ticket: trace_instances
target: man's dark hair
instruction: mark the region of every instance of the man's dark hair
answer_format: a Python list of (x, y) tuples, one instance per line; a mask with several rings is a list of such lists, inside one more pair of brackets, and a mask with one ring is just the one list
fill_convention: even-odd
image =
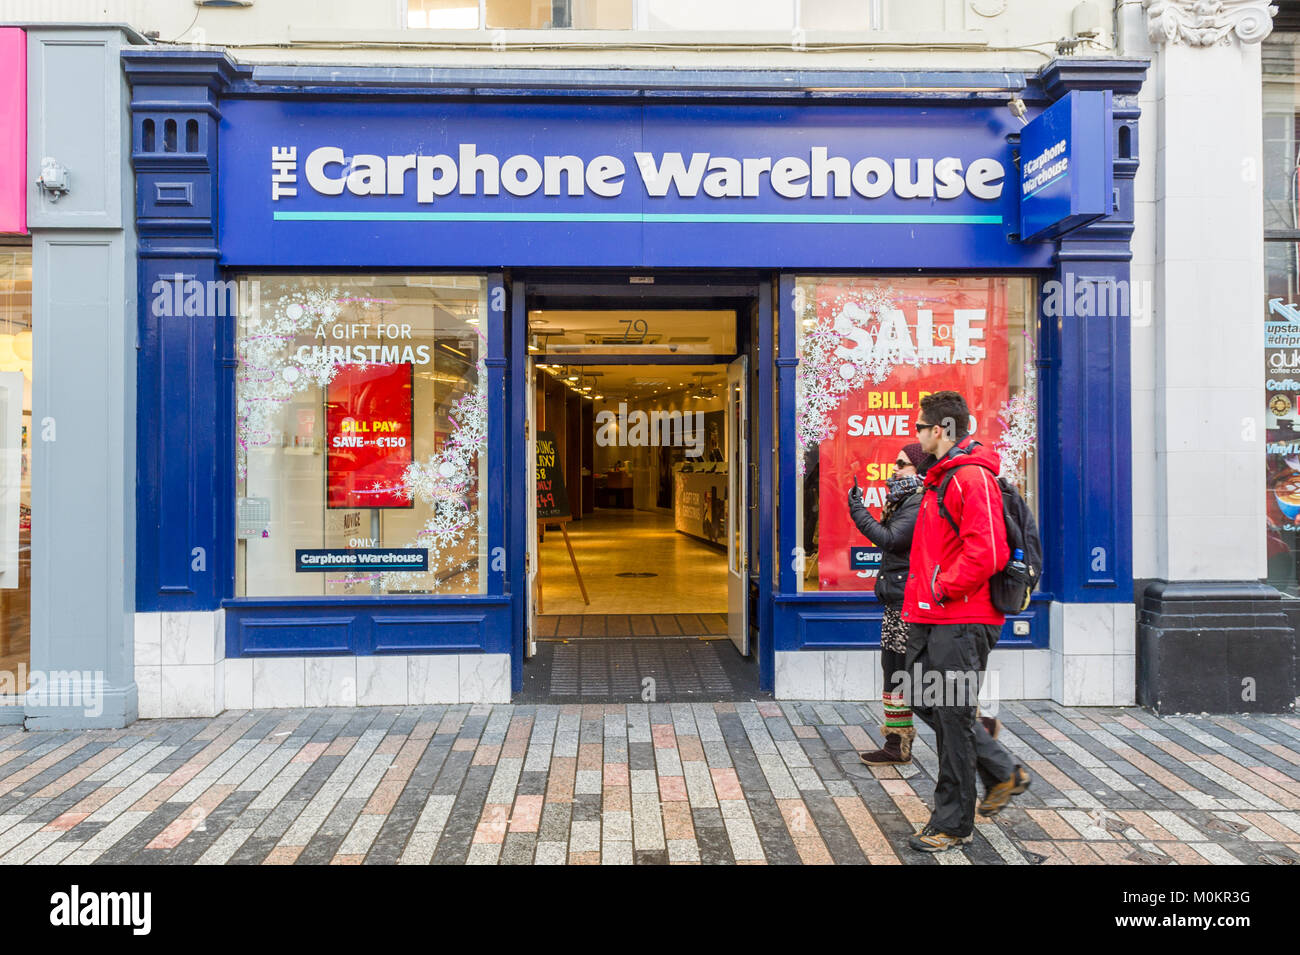
[(964, 398), (956, 391), (941, 391), (927, 395), (920, 400), (921, 411), (926, 423), (943, 426), (947, 437), (956, 444), (969, 435), (970, 411)]

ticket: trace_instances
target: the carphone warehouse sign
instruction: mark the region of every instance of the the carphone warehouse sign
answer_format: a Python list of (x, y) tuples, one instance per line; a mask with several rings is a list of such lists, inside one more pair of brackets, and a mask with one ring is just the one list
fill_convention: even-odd
[(223, 105), (220, 190), (223, 257), (227, 265), (340, 265), (374, 261), (397, 267), (530, 265), (872, 267), (1044, 266), (1051, 250), (1017, 243), (1019, 200), (1010, 136), (1016, 123), (1005, 108), (704, 106), (471, 103), (335, 103), (235, 100)]
[(1020, 187), (1020, 231), (1026, 242), (1055, 237), (1112, 212), (1113, 203), (1112, 134), (1112, 104), (1110, 91), (1071, 91), (1028, 124), (1021, 135)]

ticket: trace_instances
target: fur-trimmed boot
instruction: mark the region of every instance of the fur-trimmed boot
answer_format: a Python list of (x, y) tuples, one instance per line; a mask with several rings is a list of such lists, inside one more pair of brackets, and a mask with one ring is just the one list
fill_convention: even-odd
[(885, 738), (885, 744), (881, 749), (860, 753), (860, 761), (869, 766), (906, 764), (911, 761), (911, 744), (915, 734), (915, 727), (881, 727), (881, 731)]

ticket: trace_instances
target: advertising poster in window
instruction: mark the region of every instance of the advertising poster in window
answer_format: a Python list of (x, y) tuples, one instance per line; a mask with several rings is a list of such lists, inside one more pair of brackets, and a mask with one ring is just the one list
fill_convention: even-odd
[(403, 486), (403, 474), (413, 461), (413, 440), (412, 365), (401, 363), (341, 366), (327, 387), (326, 406), (328, 508), (410, 508), (413, 503)]
[(1279, 297), (1269, 299), (1265, 333), (1265, 376), (1267, 400), (1266, 508), (1267, 518), (1267, 553), (1269, 582), (1284, 592), (1294, 596), (1299, 593), (1295, 555), (1300, 534), (1300, 409), (1296, 406), (1300, 398), (1300, 307)]
[(876, 285), (823, 283), (816, 287), (814, 328), (802, 328), (803, 353), (813, 359), (805, 373), (823, 376), (807, 393), (826, 396), (798, 414), (821, 416), (816, 426), (823, 439), (809, 444), (805, 473), (818, 482), (818, 512), (804, 517), (817, 523), (817, 589), (831, 591), (873, 591), (881, 554), (852, 523), (846, 497), (856, 477), (870, 512), (879, 520), (888, 495), (887, 484), (903, 446), (916, 441), (914, 427), (923, 395), (949, 389), (963, 394), (973, 414), (972, 433), (983, 445), (994, 446), (1000, 434), (999, 409), (1008, 399), (1007, 280), (998, 276), (964, 279), (895, 278)]

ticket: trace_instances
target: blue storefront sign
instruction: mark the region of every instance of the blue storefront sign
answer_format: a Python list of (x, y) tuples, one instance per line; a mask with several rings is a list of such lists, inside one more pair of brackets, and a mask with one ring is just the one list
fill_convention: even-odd
[(225, 263), (296, 266), (382, 261), (394, 267), (568, 266), (858, 268), (887, 267), (1044, 267), (1051, 250), (1017, 244), (1018, 200), (1010, 135), (1016, 124), (1005, 108), (952, 108), (626, 105), (284, 102), (237, 100), (224, 105), (220, 139), (223, 179), (243, 186), (221, 191), (222, 252)]
[(1020, 234), (1026, 242), (1056, 237), (1113, 211), (1112, 104), (1110, 91), (1074, 91), (1070, 92), (1026, 126), (1021, 137), (1020, 188)]

